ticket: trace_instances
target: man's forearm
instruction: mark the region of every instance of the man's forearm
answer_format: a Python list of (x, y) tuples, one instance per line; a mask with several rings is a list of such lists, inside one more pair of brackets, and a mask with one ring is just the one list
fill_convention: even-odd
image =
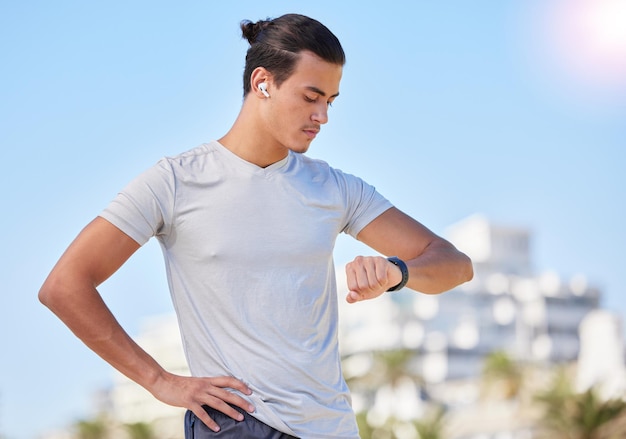
[(162, 371), (158, 363), (131, 338), (117, 321), (104, 302), (95, 287), (85, 286), (78, 288), (56, 286), (53, 278), (47, 281), (39, 292), (39, 300), (61, 319), (76, 336), (92, 350), (121, 373), (149, 390), (151, 385)]
[(451, 289), (473, 278), (473, 269), (471, 260), (464, 254), (445, 241), (437, 241), (429, 245), (419, 257), (405, 261), (409, 270), (409, 280), (406, 287), (427, 294), (438, 294)]

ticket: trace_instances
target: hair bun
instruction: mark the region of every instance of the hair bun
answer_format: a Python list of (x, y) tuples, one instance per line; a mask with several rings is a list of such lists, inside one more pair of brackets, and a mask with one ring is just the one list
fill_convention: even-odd
[(268, 18), (267, 20), (260, 20), (255, 23), (249, 20), (243, 20), (240, 25), (242, 31), (242, 35), (251, 45), (257, 42), (259, 35), (272, 24)]

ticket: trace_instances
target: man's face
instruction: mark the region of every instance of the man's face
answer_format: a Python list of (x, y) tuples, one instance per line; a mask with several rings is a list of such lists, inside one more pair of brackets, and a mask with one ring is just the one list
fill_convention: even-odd
[(321, 125), (327, 123), (329, 106), (339, 94), (339, 85), (342, 74), (342, 66), (326, 62), (310, 52), (302, 52), (292, 75), (277, 88), (272, 89), (270, 101), (271, 106), (266, 114), (266, 122), (270, 133), (280, 145), (295, 152), (302, 153), (306, 152), (310, 144), (320, 130)]

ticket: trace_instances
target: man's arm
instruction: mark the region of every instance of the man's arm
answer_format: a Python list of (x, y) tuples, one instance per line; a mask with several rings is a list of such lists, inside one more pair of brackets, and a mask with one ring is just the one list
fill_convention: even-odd
[[(409, 270), (409, 280), (406, 287), (423, 293), (436, 294), (443, 292), (472, 279), (473, 271), (471, 260), (451, 244), (396, 208), (391, 208), (372, 221), (358, 234), (357, 238), (375, 250), (386, 256), (397, 256), (405, 262)], [(366, 257), (360, 256), (346, 266), (346, 272), (349, 291), (347, 301), (351, 303), (376, 297), (398, 284), (402, 279), (400, 269), (383, 257)]]
[(248, 402), (225, 388), (237, 389), (245, 394), (250, 394), (249, 388), (242, 382), (232, 377), (196, 378), (179, 376), (167, 372), (124, 331), (106, 305), (96, 288), (116, 271), (139, 248), (139, 244), (103, 218), (97, 217), (82, 231), (62, 256), (44, 283), (39, 293), (39, 300), (49, 308), (91, 349), (123, 374), (148, 390), (158, 399), (168, 404), (191, 409), (208, 427), (217, 431), (218, 427), (201, 406), (208, 405), (238, 420), (242, 420), (242, 415), (226, 403), (231, 403), (247, 411), (255, 410)]

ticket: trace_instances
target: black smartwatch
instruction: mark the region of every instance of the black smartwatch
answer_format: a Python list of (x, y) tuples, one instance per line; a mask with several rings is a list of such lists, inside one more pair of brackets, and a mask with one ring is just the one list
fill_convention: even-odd
[(409, 279), (409, 275), (408, 268), (405, 262), (397, 257), (393, 256), (386, 259), (390, 262), (400, 268), (402, 275), (402, 279), (400, 283), (389, 289), (386, 291), (391, 292), (399, 290), (405, 287)]

